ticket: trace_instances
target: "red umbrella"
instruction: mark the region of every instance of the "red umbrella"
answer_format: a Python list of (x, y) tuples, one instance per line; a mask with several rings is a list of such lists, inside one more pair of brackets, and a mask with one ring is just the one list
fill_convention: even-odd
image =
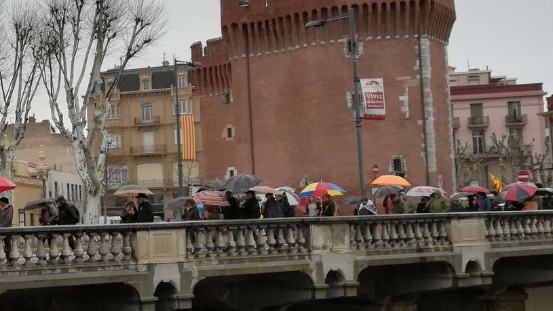
[(15, 189), (17, 186), (16, 184), (4, 178), (0, 177), (0, 193), (6, 191)]
[(197, 205), (198, 204), (211, 205), (218, 206), (227, 206), (229, 205), (225, 197), (224, 197), (222, 192), (214, 191), (206, 191), (208, 190), (197, 193), (193, 198)]
[(462, 192), (465, 192), (477, 194), (477, 193), (482, 192), (486, 194), (487, 195), (491, 193), (488, 189), (482, 187), (476, 186), (469, 186), (461, 189)]
[(528, 199), (534, 196), (534, 195), (538, 190), (538, 188), (532, 186), (526, 185), (521, 185), (517, 184), (508, 189), (506, 194), (505, 197), (505, 201), (509, 201), (522, 203), (526, 201)]

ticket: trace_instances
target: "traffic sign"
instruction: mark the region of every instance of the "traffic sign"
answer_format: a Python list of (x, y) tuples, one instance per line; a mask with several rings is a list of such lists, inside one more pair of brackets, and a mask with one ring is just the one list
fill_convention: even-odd
[(523, 170), (519, 172), (517, 176), (518, 176), (518, 181), (521, 182), (529, 182), (531, 179), (531, 175), (529, 171)]
[(376, 165), (374, 165), (372, 170), (374, 175), (378, 175), (379, 173), (379, 166), (375, 164)]

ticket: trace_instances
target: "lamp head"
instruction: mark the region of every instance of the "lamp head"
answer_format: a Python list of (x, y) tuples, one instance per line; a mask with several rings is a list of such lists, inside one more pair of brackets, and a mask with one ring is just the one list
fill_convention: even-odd
[(326, 23), (326, 21), (324, 20), (313, 20), (315, 21), (311, 21), (307, 23), (306, 24), (305, 26), (306, 28), (311, 27), (323, 27)]

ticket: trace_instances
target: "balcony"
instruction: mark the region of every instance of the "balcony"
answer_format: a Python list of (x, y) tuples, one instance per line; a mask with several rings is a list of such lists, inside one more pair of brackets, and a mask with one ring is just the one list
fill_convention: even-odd
[(452, 125), (453, 129), (459, 129), (461, 125), (460, 118), (458, 117), (454, 117), (452, 120)]
[(526, 114), (522, 115), (507, 115), (506, 118), (506, 126), (510, 128), (515, 128), (524, 127), (528, 122), (528, 118)]
[(166, 153), (166, 146), (164, 145), (144, 145), (142, 146), (135, 146), (131, 147), (131, 154), (136, 155), (162, 155)]
[(155, 116), (149, 119), (146, 119), (142, 117), (135, 117), (134, 120), (134, 125), (137, 126), (155, 126), (160, 124), (160, 116)]
[(486, 146), (484, 152), (476, 153), (475, 154), (473, 149), (472, 151), (472, 155), (475, 157), (479, 157), (490, 158), (499, 157), (499, 154), (497, 148), (494, 146)]
[(468, 125), (469, 129), (484, 129), (488, 127), (489, 127), (490, 123), (489, 116), (484, 116), (486, 117), (469, 117), (468, 120)]

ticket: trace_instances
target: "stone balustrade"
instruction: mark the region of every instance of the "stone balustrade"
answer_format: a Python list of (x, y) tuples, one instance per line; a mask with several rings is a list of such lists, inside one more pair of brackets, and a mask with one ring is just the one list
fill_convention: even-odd
[(450, 250), (452, 246), (467, 246), (469, 242), (494, 244), (516, 241), (536, 241), (552, 237), (553, 233), (552, 223), (553, 211), (531, 211), (527, 212), (464, 213), (397, 215), (351, 217), (267, 219), (253, 220), (184, 222), (141, 224), (0, 228), (0, 270), (47, 266), (79, 265), (174, 262), (229, 258), (243, 256), (296, 256), (316, 251), (325, 251), (336, 249), (359, 252), (386, 251), (402, 253), (409, 252)]

